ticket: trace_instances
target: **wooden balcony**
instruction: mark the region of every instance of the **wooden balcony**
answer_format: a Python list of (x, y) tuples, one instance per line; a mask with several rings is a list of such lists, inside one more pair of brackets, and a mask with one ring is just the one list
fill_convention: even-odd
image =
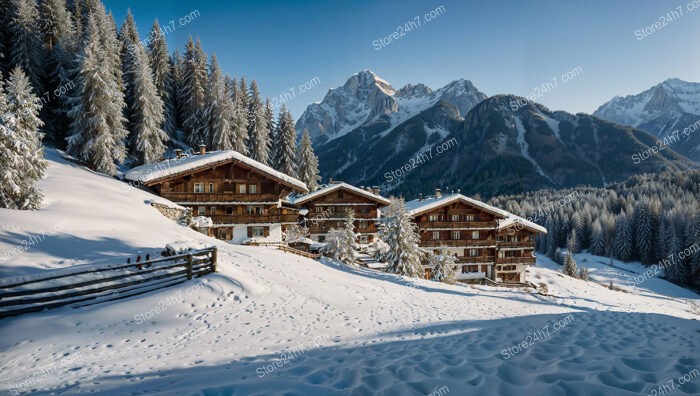
[(531, 257), (526, 256), (522, 257), (513, 257), (497, 258), (497, 264), (535, 264), (536, 262), (536, 257)]
[(438, 247), (442, 245), (449, 247), (484, 247), (495, 246), (496, 244), (495, 239), (487, 239), (483, 240), (423, 240), (418, 243), (422, 247)]
[(244, 215), (234, 214), (232, 215), (213, 215), (215, 216), (205, 215), (205, 217), (210, 217), (214, 224), (242, 224), (265, 223), (296, 223), (299, 217), (295, 214), (275, 215), (271, 214), (261, 215)]
[(456, 257), (458, 264), (495, 264), (495, 256), (481, 256), (477, 257), (461, 256)]
[(183, 193), (169, 192), (162, 195), (162, 196), (167, 199), (177, 203), (182, 203), (189, 202), (194, 203), (207, 202), (220, 202), (224, 203), (233, 202), (239, 203), (254, 202), (276, 202), (280, 200), (279, 196), (275, 194), (264, 193), (252, 194), (218, 193)]
[(422, 229), (449, 229), (472, 230), (495, 229), (497, 225), (496, 221), (492, 222), (479, 221), (463, 222), (442, 221), (434, 222), (428, 221), (418, 222), (418, 226)]
[(534, 247), (534, 240), (533, 242), (527, 241), (522, 241), (518, 242), (498, 242), (498, 247), (507, 249), (510, 248), (533, 249)]

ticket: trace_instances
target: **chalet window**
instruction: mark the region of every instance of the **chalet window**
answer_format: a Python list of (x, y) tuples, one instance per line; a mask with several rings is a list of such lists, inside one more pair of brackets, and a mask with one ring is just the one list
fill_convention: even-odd
[(469, 249), (469, 256), (472, 257), (477, 257), (481, 255), (480, 253), (480, 249)]
[(360, 213), (369, 213), (370, 208), (367, 206), (361, 206), (359, 210)]
[(516, 251), (506, 251), (505, 253), (505, 257), (518, 257)]
[(440, 238), (440, 232), (438, 231), (433, 231), (432, 234), (432, 239), (435, 240), (439, 240)]
[(453, 222), (459, 222), (460, 220), (460, 216), (456, 214), (453, 214), (451, 217)]
[(322, 236), (318, 236), (318, 242), (325, 242), (326, 238), (326, 236), (324, 235), (320, 235)]
[(226, 210), (226, 214), (228, 215), (232, 215), (233, 213), (233, 207), (229, 206), (224, 210)]
[(251, 227), (252, 237), (261, 237), (265, 236), (265, 232), (264, 228), (266, 227), (257, 226), (255, 227)]
[(480, 232), (478, 231), (472, 231), (472, 239), (476, 240), (480, 239)]
[(468, 266), (464, 265), (463, 267), (462, 265), (462, 269), (461, 272), (463, 273), (467, 273), (468, 271)]
[(478, 265), (468, 265), (467, 268), (468, 272), (472, 273), (479, 272)]
[(209, 187), (208, 192), (210, 193), (214, 193), (215, 191), (215, 187), (214, 183), (209, 183), (208, 186)]
[(210, 214), (212, 215), (216, 215), (216, 207), (212, 206), (211, 208), (210, 206)]
[(199, 216), (203, 216), (206, 215), (206, 207), (204, 206), (199, 206), (198, 209), (198, 214)]
[(238, 187), (238, 193), (241, 194), (246, 194), (247, 190), (247, 186), (244, 184), (239, 184)]
[(506, 240), (505, 236), (501, 236), (503, 235), (497, 237), (497, 241), (502, 242), (504, 242)]
[(473, 221), (475, 220), (475, 216), (473, 215), (466, 215), (465, 217), (465, 221)]
[(224, 228), (220, 228), (218, 231), (218, 238), (223, 240), (227, 240), (228, 239), (227, 230)]
[(429, 221), (434, 222), (440, 221), (439, 220), (439, 216), (435, 214), (431, 214), (430, 216), (429, 214)]
[(322, 207), (318, 206), (315, 207), (315, 212), (317, 213), (321, 213), (322, 211)]
[(364, 235), (361, 235), (360, 238), (360, 243), (363, 244), (367, 244), (368, 242), (368, 236)]
[(529, 235), (528, 238), (529, 241), (532, 242), (534, 241), (534, 235)]
[(457, 240), (461, 239), (461, 232), (459, 231), (452, 231), (451, 236), (453, 240)]
[(259, 215), (264, 214), (265, 210), (264, 211), (264, 207), (260, 206), (246, 206), (246, 214), (249, 215)]
[(359, 222), (359, 228), (367, 228), (368, 224), (366, 220), (365, 222), (364, 220)]
[(251, 184), (247, 187), (249, 187), (249, 194), (257, 194), (257, 185), (253, 184)]
[(204, 191), (204, 183), (194, 183), (194, 193), (203, 193)]

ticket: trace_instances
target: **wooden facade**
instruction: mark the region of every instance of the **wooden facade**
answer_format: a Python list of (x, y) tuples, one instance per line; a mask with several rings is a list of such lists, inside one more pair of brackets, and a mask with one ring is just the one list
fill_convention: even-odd
[(309, 230), (309, 237), (316, 242), (325, 242), (326, 234), (333, 228), (338, 229), (343, 227), (348, 209), (355, 212), (355, 231), (360, 234), (357, 243), (368, 244), (376, 241), (381, 208), (389, 205), (389, 201), (385, 198), (378, 195), (378, 190), (367, 190), (355, 187), (345, 183), (335, 182), (310, 194), (298, 197), (293, 200), (295, 207), (307, 210), (302, 222)]
[[(285, 227), (297, 223), (299, 215), (297, 208), (283, 204), (282, 198), (292, 193), (306, 192), (299, 186), (300, 182), (290, 183), (288, 177), (282, 177), (274, 171), (269, 173), (268, 168), (249, 159), (244, 162), (231, 157), (220, 161), (204, 161), (201, 166), (190, 167), (144, 183), (162, 197), (192, 210), (192, 216), (204, 216), (212, 219), (213, 224), (208, 230), (208, 235), (239, 244), (251, 238), (267, 239), (273, 242), (280, 242)], [(194, 156), (206, 159), (209, 154)]]
[[(510, 220), (515, 216), (509, 213), (457, 194), (443, 197), (438, 190), (436, 196), (408, 202), (407, 206), (411, 215), (419, 230), (420, 236), (420, 245), (423, 249), (437, 252), (438, 248), (442, 246), (456, 258), (456, 279), (460, 281), (474, 281), (486, 278), (499, 282), (524, 282), (524, 273), (527, 265), (535, 265), (534, 248), (534, 236), (539, 232), (530, 228), (522, 227), (522, 223), (516, 223)], [(426, 267), (426, 277), (430, 277), (431, 269)], [(502, 224), (511, 224), (507, 229)]]

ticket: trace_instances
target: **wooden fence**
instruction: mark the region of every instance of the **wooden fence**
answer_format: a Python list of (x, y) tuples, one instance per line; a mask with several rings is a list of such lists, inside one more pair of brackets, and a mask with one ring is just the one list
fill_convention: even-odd
[(41, 277), (9, 284), (0, 284), (0, 318), (69, 305), (77, 307), (90, 305), (124, 298), (175, 285), (216, 271), (217, 255), (217, 248), (208, 248), (183, 254), (137, 263), (94, 268), (68, 273), (64, 270), (54, 271)]
[(319, 254), (310, 253), (308, 252), (290, 247), (288, 245), (280, 244), (279, 246), (279, 250), (299, 255), (305, 257), (313, 259), (317, 259), (321, 257), (321, 255)]

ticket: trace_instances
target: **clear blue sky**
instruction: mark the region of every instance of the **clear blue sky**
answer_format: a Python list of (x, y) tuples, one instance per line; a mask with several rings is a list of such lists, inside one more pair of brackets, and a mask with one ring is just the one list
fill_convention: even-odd
[[(297, 119), (309, 103), (321, 100), (328, 89), (341, 85), (351, 75), (363, 69), (370, 69), (399, 89), (406, 83), (422, 82), (435, 89), (457, 78), (467, 78), (488, 95), (511, 93), (525, 96), (552, 78), (558, 78), (559, 86), (537, 100), (552, 109), (573, 112), (592, 112), (601, 104), (614, 96), (635, 93), (671, 77), (700, 82), (700, 8), (689, 12), (686, 6), (693, 1), (623, 0), (434, 1), (418, 0), (374, 0), (322, 1), (310, 0), (222, 1), (110, 0), (105, 2), (120, 26), (128, 7), (134, 13), (141, 36), (146, 36), (155, 17), (165, 26), (174, 20), (175, 30), (166, 36), (171, 50), (176, 46), (182, 48), (189, 35), (200, 37), (207, 53), (216, 52), (224, 70), (232, 76), (258, 80), (262, 95), (274, 97), (317, 77), (321, 83), (286, 103)], [(374, 49), (373, 41), (390, 34), (418, 15), (422, 20), (420, 26), (379, 50)], [(634, 31), (654, 24), (663, 15), (668, 24), (640, 41)], [(561, 75), (579, 66), (583, 73), (563, 85)], [(444, 5), (444, 13), (426, 23), (423, 15)], [(196, 10), (199, 15), (181, 27), (179, 19)], [(683, 17), (665, 16), (678, 6), (683, 7)]]

